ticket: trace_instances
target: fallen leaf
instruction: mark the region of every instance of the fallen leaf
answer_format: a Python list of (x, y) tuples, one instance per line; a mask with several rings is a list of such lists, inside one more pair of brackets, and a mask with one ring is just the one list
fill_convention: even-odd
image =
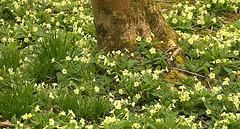
[(12, 127), (12, 125), (10, 121), (8, 120), (4, 121), (6, 122), (0, 122), (0, 128)]

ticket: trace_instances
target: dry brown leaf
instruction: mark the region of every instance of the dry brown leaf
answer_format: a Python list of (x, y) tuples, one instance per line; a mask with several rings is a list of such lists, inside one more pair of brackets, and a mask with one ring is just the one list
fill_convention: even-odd
[(8, 120), (7, 120), (3, 122), (0, 122), (0, 128), (12, 127), (12, 125), (10, 121)]
[(188, 75), (184, 73), (180, 72), (179, 75), (185, 79), (189, 78), (188, 77)]

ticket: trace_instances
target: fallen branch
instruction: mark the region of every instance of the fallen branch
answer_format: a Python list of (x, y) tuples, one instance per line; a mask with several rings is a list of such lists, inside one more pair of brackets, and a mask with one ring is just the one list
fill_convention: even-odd
[(207, 81), (209, 88), (212, 89), (211, 85), (209, 81)]
[(222, 18), (218, 17), (218, 18), (223, 24), (227, 24), (226, 23)]
[(171, 67), (168, 68), (176, 70), (183, 72), (191, 74), (197, 76), (204, 78), (207, 78), (205, 76), (195, 73), (185, 70), (177, 68)]

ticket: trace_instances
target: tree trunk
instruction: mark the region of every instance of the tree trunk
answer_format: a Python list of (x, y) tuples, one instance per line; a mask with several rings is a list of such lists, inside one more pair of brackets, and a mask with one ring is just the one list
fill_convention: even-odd
[(121, 50), (123, 53), (126, 49), (130, 52), (134, 52), (137, 46), (136, 41), (136, 37), (139, 36), (145, 39), (145, 38), (149, 37), (153, 34), (152, 38), (154, 43), (156, 41), (160, 42), (155, 45), (155, 48), (160, 49), (166, 52), (172, 51), (172, 56), (174, 60), (171, 65), (182, 65), (184, 61), (183, 60), (183, 54), (179, 54), (181, 50), (176, 44), (179, 38), (180, 38), (178, 34), (174, 31), (172, 29), (167, 23), (164, 18), (161, 12), (157, 7), (153, 0), (91, 0), (93, 8), (94, 21), (97, 34), (97, 42), (98, 40), (97, 46), (101, 49), (105, 49), (105, 51)]

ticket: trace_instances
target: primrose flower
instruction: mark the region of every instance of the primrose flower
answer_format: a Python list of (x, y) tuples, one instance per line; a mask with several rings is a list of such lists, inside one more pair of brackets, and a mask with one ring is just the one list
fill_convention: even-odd
[(134, 87), (135, 87), (139, 86), (139, 82), (134, 82)]
[(176, 24), (178, 21), (178, 20), (174, 18), (172, 21), (172, 23)]
[(73, 12), (78, 12), (78, 10), (75, 6), (73, 9)]
[(121, 104), (117, 104), (116, 106), (115, 104), (115, 109), (121, 109)]
[(157, 74), (153, 74), (153, 79), (156, 80), (158, 79), (158, 75)]
[(44, 12), (48, 13), (52, 12), (52, 9), (49, 8), (44, 11)]
[(71, 59), (71, 57), (67, 56), (66, 59), (68, 61), (72, 60)]
[(63, 111), (62, 111), (58, 114), (61, 116), (66, 116), (66, 113)]
[(216, 23), (216, 18), (214, 18), (210, 20), (213, 22)]
[(207, 4), (207, 8), (210, 8), (211, 6), (211, 4)]
[(222, 85), (229, 85), (228, 81), (223, 81)]
[(0, 81), (3, 80), (3, 77), (0, 76)]
[(235, 56), (238, 56), (239, 55), (239, 51), (235, 50), (233, 51), (235, 52), (233, 52)]
[(38, 28), (37, 27), (33, 27), (33, 31), (36, 32), (38, 31)]
[(93, 125), (86, 125), (86, 127), (85, 125), (86, 129), (93, 129)]
[(225, 2), (225, 0), (220, 0), (217, 2), (224, 4)]
[(137, 123), (135, 123), (134, 122), (133, 127), (138, 129), (139, 127), (140, 129), (141, 125)]
[(154, 48), (152, 48), (149, 50), (151, 54), (152, 54), (156, 53), (156, 49)]
[(215, 78), (215, 74), (211, 72), (209, 75), (210, 79), (214, 79)]
[(13, 69), (14, 68), (9, 68), (8, 71), (10, 75), (13, 75), (14, 74)]
[(78, 61), (79, 60), (78, 56), (75, 56), (73, 60), (74, 61)]
[(25, 120), (29, 117), (27, 117), (27, 113), (23, 115), (22, 118), (24, 120)]
[(222, 95), (217, 95), (217, 99), (220, 100), (222, 99)]
[(218, 59), (217, 58), (216, 63), (221, 63), (221, 61), (222, 60)]
[(49, 96), (52, 100), (53, 99), (55, 98), (52, 92), (49, 94)]
[(117, 53), (115, 54), (120, 55), (121, 53), (121, 51), (119, 50), (115, 52)]
[(75, 94), (79, 94), (79, 89), (75, 89), (74, 92)]
[(136, 94), (135, 96), (138, 100), (139, 98), (140, 100), (141, 96), (140, 94)]
[(123, 90), (121, 89), (119, 89), (119, 93), (122, 95), (123, 94)]
[(152, 38), (151, 37), (147, 37), (146, 42), (150, 43), (152, 40)]
[(73, 117), (75, 117), (75, 115), (73, 111), (72, 110), (68, 110), (69, 113), (67, 113)]
[(83, 125), (85, 125), (85, 121), (82, 117), (80, 120), (80, 123)]
[(70, 120), (69, 123), (74, 125), (78, 125), (77, 124), (76, 120), (72, 119), (74, 120)]
[(51, 63), (54, 63), (55, 62), (55, 58), (52, 58), (51, 61)]
[(151, 115), (155, 114), (156, 112), (156, 110), (152, 109), (150, 111)]
[(206, 112), (207, 114), (211, 114), (211, 110), (207, 109)]
[(35, 108), (35, 112), (41, 111), (40, 110), (39, 106), (38, 104)]
[(222, 129), (228, 129), (228, 127), (227, 126), (223, 126)]
[(141, 37), (139, 36), (137, 36), (136, 40), (139, 41), (141, 41)]
[(49, 125), (52, 125), (53, 127), (54, 123), (54, 119), (50, 118), (52, 119), (49, 119)]
[(126, 68), (123, 72), (123, 75), (126, 76), (127, 76), (129, 72)]
[(56, 22), (56, 26), (60, 26), (60, 23), (58, 22)]
[(95, 86), (94, 88), (95, 92), (99, 92), (99, 87)]
[(63, 74), (67, 74), (67, 70), (65, 69), (63, 69), (62, 72)]

